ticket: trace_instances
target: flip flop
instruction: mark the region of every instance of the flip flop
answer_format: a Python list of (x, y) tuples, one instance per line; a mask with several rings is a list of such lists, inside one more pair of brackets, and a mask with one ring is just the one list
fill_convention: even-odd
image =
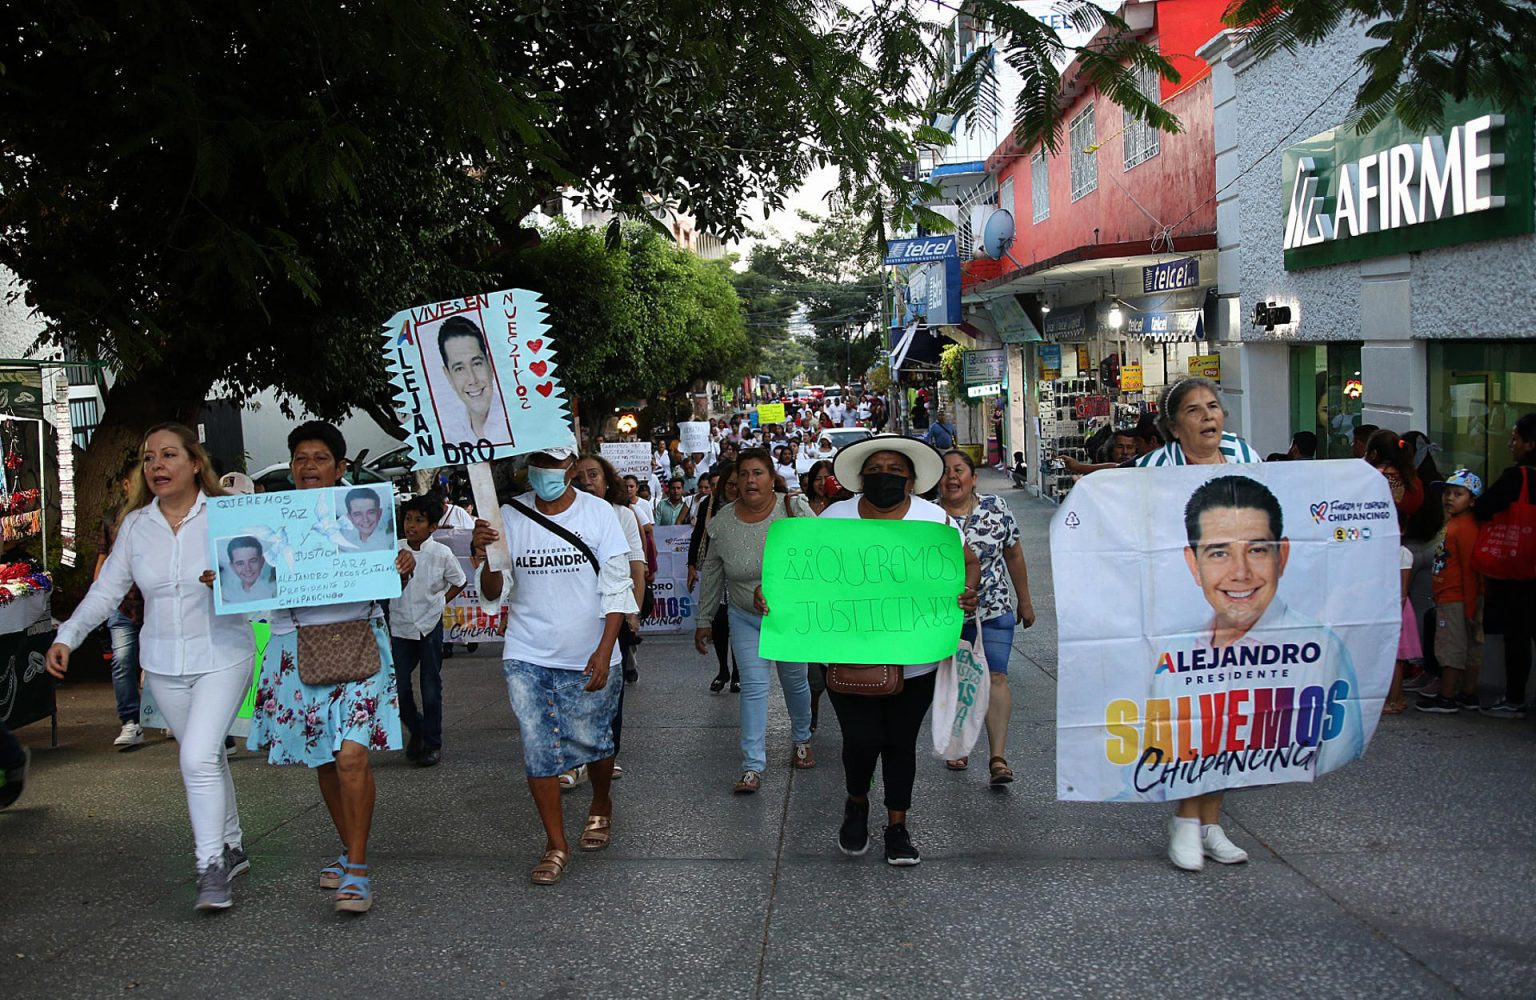
[(946, 768), (952, 771), (962, 771), (968, 769), (969, 758), (967, 756), (956, 759), (944, 761)]

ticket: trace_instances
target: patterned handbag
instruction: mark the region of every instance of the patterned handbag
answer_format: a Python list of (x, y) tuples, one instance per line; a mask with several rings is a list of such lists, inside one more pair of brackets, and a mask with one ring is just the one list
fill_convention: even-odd
[(363, 680), (373, 676), (380, 670), (382, 663), (378, 646), (369, 620), (361, 620), (319, 625), (305, 625), (298, 628), (298, 669), (301, 682), (308, 685), (327, 686)]

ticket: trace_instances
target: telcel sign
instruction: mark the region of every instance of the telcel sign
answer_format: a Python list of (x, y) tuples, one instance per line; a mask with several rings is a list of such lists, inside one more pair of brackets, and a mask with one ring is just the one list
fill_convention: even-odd
[(1283, 164), (1287, 201), (1283, 245), (1286, 269), (1294, 270), (1532, 231), (1530, 114), (1476, 114), (1464, 107), (1447, 109), (1447, 121), (1456, 123), (1446, 135), (1414, 136), (1392, 118), (1363, 136), (1340, 127), (1286, 149)]
[(950, 259), (958, 259), (957, 239), (954, 235), (933, 237), (922, 237), (889, 241), (884, 262), (885, 266), (901, 266)]

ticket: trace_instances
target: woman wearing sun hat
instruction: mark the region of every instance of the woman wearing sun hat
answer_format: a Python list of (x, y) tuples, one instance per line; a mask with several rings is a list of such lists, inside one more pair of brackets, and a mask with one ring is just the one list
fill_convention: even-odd
[[(848, 797), (838, 838), (839, 849), (849, 855), (862, 855), (868, 848), (869, 792), (877, 763), (881, 764), (888, 821), (885, 830), (886, 861), (893, 866), (915, 866), (921, 860), (905, 825), (916, 771), (916, 746), (921, 724), (933, 699), (936, 662), (903, 665), (903, 690), (884, 698), (828, 692), (843, 734), (842, 760)], [(933, 489), (944, 472), (941, 455), (925, 442), (893, 434), (873, 436), (840, 450), (834, 462), (835, 479), (857, 496), (829, 505), (820, 517), (883, 520), (928, 521), (944, 524), (959, 532), (942, 508), (916, 495)], [(980, 568), (975, 554), (967, 546), (965, 554), (965, 589), (958, 597), (959, 606), (969, 614), (976, 610)]]

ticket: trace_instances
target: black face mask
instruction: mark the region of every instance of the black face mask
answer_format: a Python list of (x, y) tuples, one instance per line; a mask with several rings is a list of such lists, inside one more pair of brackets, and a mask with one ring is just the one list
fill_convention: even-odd
[(907, 476), (888, 473), (868, 473), (863, 476), (863, 495), (868, 502), (877, 509), (886, 510), (896, 507), (906, 499)]

